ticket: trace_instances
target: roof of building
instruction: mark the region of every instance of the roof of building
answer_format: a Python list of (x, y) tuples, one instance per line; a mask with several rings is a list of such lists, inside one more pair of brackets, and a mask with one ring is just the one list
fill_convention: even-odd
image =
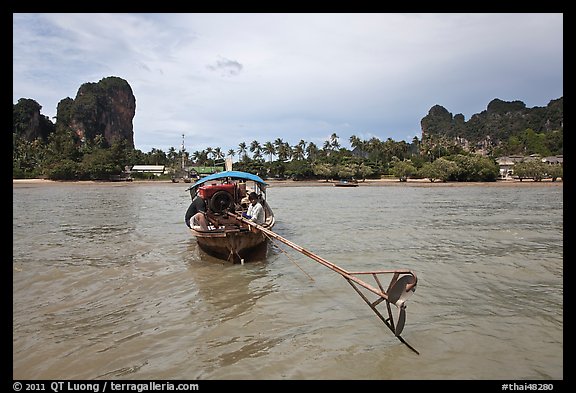
[(522, 156), (504, 156), (502, 157), (498, 157), (496, 160), (499, 165), (512, 165), (516, 163), (524, 161), (528, 157)]
[(224, 168), (220, 166), (193, 166), (189, 167), (189, 170), (192, 170), (199, 174), (212, 174), (217, 172), (221, 172)]
[(162, 165), (134, 165), (131, 170), (134, 171), (156, 172), (163, 172), (166, 166)]
[(558, 155), (560, 156), (549, 156), (542, 158), (542, 161), (545, 162), (556, 164), (563, 163), (563, 155)]

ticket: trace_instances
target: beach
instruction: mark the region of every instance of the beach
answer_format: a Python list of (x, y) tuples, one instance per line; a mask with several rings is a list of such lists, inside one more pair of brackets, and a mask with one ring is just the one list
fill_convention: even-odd
[[(563, 187), (563, 181), (559, 180), (553, 182), (550, 178), (538, 182), (528, 179), (521, 181), (517, 179), (500, 180), (493, 182), (432, 182), (427, 179), (409, 179), (405, 182), (401, 182), (397, 179), (388, 179), (367, 179), (358, 183), (360, 187), (387, 186), (405, 186), (428, 187), (444, 187), (483, 186), (515, 186), (520, 187), (528, 185), (532, 186), (555, 187)], [(58, 181), (43, 179), (13, 179), (13, 186), (26, 185), (32, 184), (37, 185), (78, 184), (82, 184), (91, 185), (95, 184), (120, 186), (125, 185), (150, 184), (156, 183), (161, 184), (172, 183), (172, 180), (137, 180), (130, 182), (83, 181)], [(272, 187), (320, 187), (333, 186), (337, 181), (331, 180), (327, 181), (323, 180), (306, 180), (300, 181), (286, 180), (264, 179)]]

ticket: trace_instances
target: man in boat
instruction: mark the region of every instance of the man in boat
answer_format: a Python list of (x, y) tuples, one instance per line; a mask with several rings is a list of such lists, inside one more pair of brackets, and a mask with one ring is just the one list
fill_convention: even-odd
[(190, 205), (186, 212), (185, 218), (185, 222), (188, 227), (191, 228), (191, 219), (192, 221), (192, 226), (199, 226), (201, 230), (208, 230), (207, 222), (205, 217), (206, 207), (205, 201), (196, 193), (192, 200)]
[(259, 201), (259, 195), (255, 192), (251, 192), (249, 195), (250, 204), (248, 208), (247, 213), (243, 214), (244, 217), (249, 219), (249, 220), (253, 221), (257, 224), (262, 225), (265, 221), (265, 213), (263, 207)]

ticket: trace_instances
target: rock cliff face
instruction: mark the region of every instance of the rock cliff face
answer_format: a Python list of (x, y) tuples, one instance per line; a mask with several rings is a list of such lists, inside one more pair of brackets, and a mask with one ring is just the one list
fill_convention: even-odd
[(433, 106), (429, 111), (428, 115), (421, 120), (422, 138), (428, 135), (435, 135), (456, 138), (463, 138), (471, 142), (478, 142), (483, 140), (490, 139), (494, 142), (508, 139), (511, 135), (515, 135), (530, 128), (536, 132), (543, 133), (563, 129), (563, 97), (550, 101), (546, 107), (527, 108), (523, 101), (513, 101), (509, 102), (495, 99), (488, 104), (487, 109), (478, 114), (474, 114), (467, 122), (462, 114), (453, 115), (440, 105)]
[(13, 105), (13, 133), (20, 137), (30, 141), (40, 138), (44, 141), (46, 141), (50, 133), (54, 132), (54, 124), (45, 116), (40, 113), (42, 108), (35, 100), (31, 99), (21, 98), (18, 103)]
[(121, 78), (115, 77), (107, 77), (96, 83), (85, 83), (80, 87), (74, 100), (69, 98), (62, 100), (58, 107), (57, 119), (64, 126), (71, 128), (82, 141), (91, 141), (98, 135), (102, 135), (109, 145), (121, 140), (126, 140), (128, 146), (134, 149), (133, 119), (135, 115), (136, 99), (128, 82)]

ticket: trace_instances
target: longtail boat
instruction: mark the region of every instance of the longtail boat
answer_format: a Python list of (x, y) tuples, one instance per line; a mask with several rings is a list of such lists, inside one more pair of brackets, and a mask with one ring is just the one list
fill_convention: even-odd
[(266, 200), (266, 182), (258, 176), (250, 173), (238, 171), (223, 171), (200, 179), (187, 189), (193, 199), (197, 194), (204, 200), (206, 207), (206, 212), (205, 216), (208, 222), (208, 228), (204, 230), (197, 226), (192, 226), (190, 230), (195, 238), (199, 247), (205, 252), (215, 257), (238, 263), (265, 256), (268, 237), (258, 230), (229, 216), (229, 212), (241, 214), (246, 212), (249, 204), (247, 196), (250, 192), (256, 192), (265, 213), (265, 220), (261, 227), (270, 229), (274, 226), (275, 220), (273, 212)]
[[(415, 353), (420, 354), (417, 350), (404, 340), (401, 335), (406, 321), (406, 302), (416, 290), (417, 278), (413, 271), (405, 269), (358, 271), (349, 271), (319, 256), (272, 231), (275, 221), (273, 213), (265, 198), (267, 184), (259, 177), (249, 173), (237, 171), (225, 171), (205, 177), (188, 188), (193, 199), (198, 194), (205, 202), (207, 209), (205, 216), (210, 225), (205, 231), (193, 226), (191, 230), (197, 241), (200, 248), (208, 253), (226, 260), (242, 263), (258, 248), (266, 245), (268, 240), (282, 243), (337, 273), (345, 279), (376, 315), (394, 334), (399, 340)], [(265, 222), (259, 224), (246, 217), (248, 202), (246, 197), (248, 193), (247, 182), (253, 183), (253, 189), (259, 196), (259, 201), (265, 209)], [(383, 280), (387, 276), (391, 279), (385, 288)], [(364, 280), (371, 277), (373, 284)], [(392, 305), (399, 311), (394, 313)], [(385, 312), (377, 307), (385, 307)]]

